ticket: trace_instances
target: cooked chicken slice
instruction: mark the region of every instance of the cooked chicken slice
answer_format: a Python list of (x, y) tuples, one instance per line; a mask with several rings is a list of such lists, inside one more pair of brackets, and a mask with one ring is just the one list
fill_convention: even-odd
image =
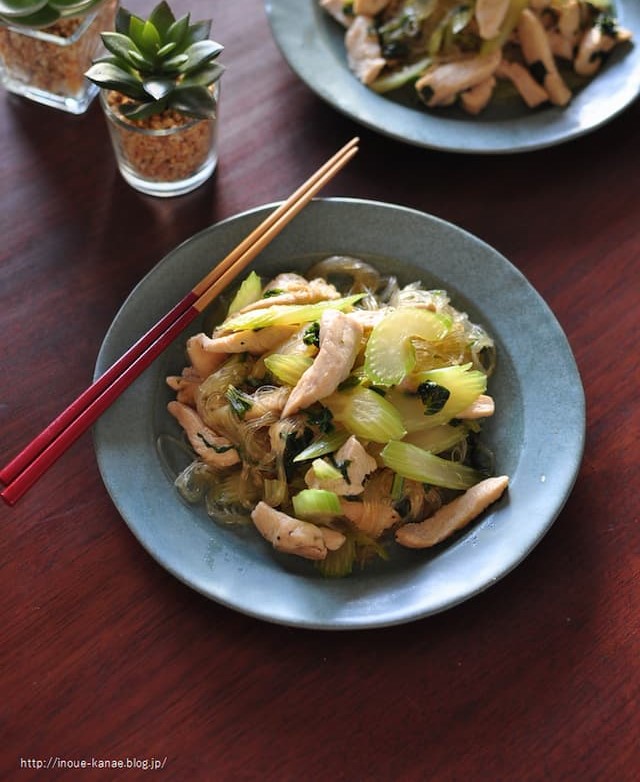
[(306, 288), (310, 282), (303, 276), (294, 272), (284, 272), (277, 275), (264, 287), (264, 292), (285, 291), (295, 291)]
[(500, 50), (489, 54), (475, 56), (453, 62), (438, 64), (430, 67), (416, 83), (416, 89), (421, 99), (430, 107), (447, 105), (454, 101), (459, 94), (490, 78), (500, 63), (501, 57)]
[(358, 309), (346, 314), (348, 318), (358, 323), (363, 329), (365, 333), (370, 330), (386, 316), (386, 309), (376, 309), (370, 310), (362, 309)]
[(614, 48), (617, 43), (630, 40), (632, 35), (629, 30), (615, 26), (607, 27), (597, 24), (586, 32), (580, 42), (577, 54), (574, 61), (574, 71), (580, 75), (590, 76), (597, 72), (601, 65), (603, 56)]
[(539, 81), (547, 92), (552, 103), (561, 106), (565, 105), (571, 100), (571, 93), (558, 71), (546, 32), (539, 18), (530, 9), (524, 9), (520, 15), (517, 29), (520, 43), (524, 57), (530, 68), (542, 70)]
[(353, 5), (353, 10), (355, 15), (366, 15), (372, 17), (374, 16), (384, 9), (389, 4), (390, 0), (354, 0)]
[(167, 376), (166, 381), (168, 386), (177, 392), (176, 398), (178, 402), (181, 402), (192, 407), (196, 407), (196, 393), (198, 388), (202, 382), (202, 377), (191, 367), (185, 367), (180, 376)]
[(477, 399), (461, 412), (456, 415), (456, 418), (463, 419), (478, 419), (492, 416), (495, 411), (495, 404), (493, 398), (488, 395), (481, 394)]
[(558, 17), (555, 27), (547, 28), (547, 35), (552, 53), (557, 57), (570, 61), (574, 59), (576, 48), (578, 44), (582, 29), (583, 17), (583, 11), (586, 12), (586, 7), (578, 0), (564, 0), (560, 5), (553, 8), (553, 14)]
[(205, 343), (211, 340), (205, 333), (199, 333), (189, 338), (186, 345), (187, 353), (190, 362), (196, 374), (203, 378), (207, 377), (219, 367), (225, 360), (227, 356), (222, 352), (215, 353), (205, 350)]
[(484, 109), (489, 102), (496, 84), (496, 80), (492, 75), (491, 77), (469, 89), (462, 93), (460, 98), (463, 108), (469, 113), (475, 115)]
[(378, 538), (388, 529), (400, 522), (400, 516), (394, 507), (394, 502), (391, 496), (391, 489), (394, 477), (392, 471), (384, 469), (378, 471), (368, 480), (362, 496), (358, 501), (341, 499), (342, 512), (351, 522), (355, 528), (374, 539)]
[(340, 294), (333, 285), (320, 278), (309, 280), (299, 275), (291, 273), (292, 274), (280, 274), (265, 287), (263, 298), (245, 306), (237, 314), (258, 309), (262, 309), (277, 304), (308, 304), (326, 300), (332, 300), (340, 298)]
[(349, 374), (360, 348), (363, 331), (361, 325), (338, 310), (325, 310), (320, 318), (319, 339), (319, 350), (312, 364), (303, 374), (291, 393), (281, 416), (286, 417), (333, 393), (337, 387)]
[(371, 84), (377, 77), (385, 66), (386, 62), (381, 53), (381, 48), (375, 31), (373, 19), (369, 16), (356, 16), (345, 35), (345, 44), (349, 67), (363, 84)]
[(318, 479), (313, 468), (309, 469), (305, 476), (305, 483), (311, 488), (317, 488), (332, 491), (341, 496), (349, 496), (361, 494), (364, 488), (363, 483), (365, 477), (377, 469), (376, 460), (368, 453), (353, 434), (338, 450), (335, 454), (335, 461), (339, 468), (343, 468), (346, 476), (341, 478), (325, 480)]
[(272, 544), (274, 548), (280, 551), (297, 555), (312, 560), (325, 560), (328, 551), (337, 550), (345, 542), (345, 537), (342, 533), (304, 521), (299, 520), (271, 507), (261, 500), (252, 512), (251, 517), (257, 529), (266, 540)]
[(546, 33), (550, 49), (554, 57), (569, 61), (573, 60), (575, 45), (572, 41), (564, 36), (556, 29), (551, 29), (546, 31)]
[(517, 62), (512, 62), (503, 59), (498, 67), (496, 71), (496, 77), (509, 79), (513, 83), (523, 100), (529, 108), (533, 108), (545, 102), (549, 101), (549, 96), (545, 89), (538, 83), (524, 66)]
[(561, 35), (566, 38), (575, 42), (580, 31), (582, 16), (580, 0), (564, 0), (560, 7), (556, 9), (558, 16), (557, 26)]
[(285, 341), (297, 330), (297, 326), (268, 326), (264, 328), (255, 330), (244, 330), (210, 338), (205, 335), (201, 335), (200, 346), (205, 353), (217, 354), (242, 353), (246, 352), (258, 355), (274, 348)]
[(232, 466), (240, 461), (238, 454), (231, 442), (225, 438), (218, 435), (205, 425), (194, 409), (176, 401), (170, 401), (167, 407), (170, 414), (174, 416), (185, 432), (193, 449), (204, 462), (212, 467), (221, 468)]
[(434, 546), (465, 526), (479, 515), (491, 504), (500, 499), (508, 484), (509, 480), (507, 476), (501, 476), (483, 480), (449, 503), (443, 506), (432, 516), (420, 522), (406, 524), (398, 529), (395, 534), (396, 541), (403, 546), (411, 548), (425, 548)]
[(475, 15), (479, 33), (481, 38), (488, 40), (495, 37), (499, 32), (510, 4), (510, 0), (476, 0)]
[(330, 14), (337, 21), (345, 27), (348, 27), (353, 19), (352, 15), (348, 15), (344, 13), (345, 5), (344, 0), (320, 0), (320, 6)]

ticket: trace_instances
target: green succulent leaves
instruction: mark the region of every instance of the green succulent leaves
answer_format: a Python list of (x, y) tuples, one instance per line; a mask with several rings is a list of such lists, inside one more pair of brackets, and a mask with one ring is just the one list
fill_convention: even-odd
[(153, 10), (146, 21), (123, 8), (118, 9), (114, 31), (102, 33), (103, 44), (110, 54), (95, 60), (85, 76), (102, 88), (117, 91), (134, 101), (122, 105), (119, 110), (130, 119), (144, 119), (170, 108), (184, 115), (200, 118), (214, 118), (216, 105), (210, 87), (222, 77), (225, 68), (215, 61), (225, 47), (209, 38), (211, 20), (191, 24), (189, 15), (176, 19), (168, 4), (163, 0)]
[(102, 0), (0, 0), (0, 25), (12, 25), (33, 28), (40, 28), (52, 25), (62, 17), (76, 16), (85, 13), (93, 6), (97, 4)]

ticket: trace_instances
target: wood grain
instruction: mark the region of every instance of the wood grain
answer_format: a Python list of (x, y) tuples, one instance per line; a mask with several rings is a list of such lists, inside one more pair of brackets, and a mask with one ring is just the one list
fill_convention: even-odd
[[(298, 81), (278, 52), (259, 1), (180, 3), (174, 7), (196, 19), (214, 15), (214, 36), (225, 44), (219, 169), (211, 181), (190, 195), (165, 202), (136, 194), (118, 175), (98, 104), (80, 119), (0, 94), (0, 331), (1, 335), (0, 454), (7, 460), (88, 383), (103, 336), (128, 292), (166, 253), (200, 229), (240, 211), (283, 198), (353, 134), (362, 137), (358, 156), (323, 193), (398, 202), (456, 223), (493, 245), (523, 272), (548, 303), (568, 335), (584, 382), (589, 427), (583, 464), (570, 499), (549, 533), (523, 564), (490, 590), (450, 611), (406, 626), (375, 631), (323, 633), (274, 626), (236, 614), (194, 593), (153, 562), (124, 525), (100, 480), (90, 436), (83, 436), (15, 508), (0, 507), (1, 660), (0, 673), (0, 779), (80, 779), (91, 772), (20, 768), (20, 759), (167, 758), (157, 777), (167, 780), (405, 782), (436, 780), (632, 782), (640, 770), (637, 711), (640, 608), (637, 433), (640, 426), (637, 349), (640, 237), (640, 159), (637, 142), (639, 102), (597, 132), (556, 148), (515, 156), (460, 156), (409, 147), (357, 126), (322, 102)], [(112, 780), (148, 779), (149, 772), (123, 769), (101, 776)]]

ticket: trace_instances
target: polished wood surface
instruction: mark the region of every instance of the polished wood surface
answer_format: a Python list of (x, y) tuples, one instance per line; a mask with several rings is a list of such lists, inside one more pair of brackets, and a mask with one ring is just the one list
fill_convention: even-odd
[[(224, 782), (346, 780), (630, 781), (640, 775), (638, 661), (640, 657), (640, 528), (638, 522), (638, 339), (640, 227), (639, 102), (589, 136), (554, 148), (513, 156), (465, 156), (411, 148), (361, 128), (319, 100), (290, 70), (272, 39), (260, 0), (195, 2), (174, 7), (214, 18), (214, 36), (225, 45), (219, 166), (212, 181), (179, 199), (161, 200), (139, 195), (120, 179), (97, 101), (84, 117), (74, 117), (0, 93), (0, 363), (0, 462), (8, 460), (90, 381), (97, 353), (109, 324), (129, 291), (166, 253), (198, 230), (240, 211), (283, 198), (351, 136), (361, 135), (361, 152), (323, 193), (395, 202), (434, 214), (473, 232), (509, 258), (545, 298), (567, 334), (583, 379), (587, 402), (587, 436), (584, 460), (571, 496), (550, 532), (522, 564), (488, 591), (449, 611), (411, 624), (382, 630), (332, 633), (285, 628), (254, 620), (213, 603), (179, 583), (144, 552), (121, 519), (99, 477), (91, 437), (86, 434), (14, 508), (0, 507), (1, 543), (0, 779), (94, 779), (91, 771), (36, 770), (35, 760), (158, 759), (164, 767), (154, 772), (133, 768), (103, 772), (99, 779), (220, 780)], [(553, 369), (540, 354), (540, 383)], [(152, 4), (139, 2), (131, 10), (145, 12)]]

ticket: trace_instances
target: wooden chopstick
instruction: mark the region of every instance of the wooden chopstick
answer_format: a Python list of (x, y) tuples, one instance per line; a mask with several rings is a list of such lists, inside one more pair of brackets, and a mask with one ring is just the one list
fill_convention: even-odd
[(164, 316), (141, 337), (108, 369), (82, 393), (14, 458), (0, 470), (0, 480), (6, 484), (0, 495), (10, 505), (15, 504), (81, 434), (85, 432), (120, 395), (161, 353), (224, 289), (351, 159), (358, 151), (356, 136), (348, 142), (293, 193), (201, 280)]

